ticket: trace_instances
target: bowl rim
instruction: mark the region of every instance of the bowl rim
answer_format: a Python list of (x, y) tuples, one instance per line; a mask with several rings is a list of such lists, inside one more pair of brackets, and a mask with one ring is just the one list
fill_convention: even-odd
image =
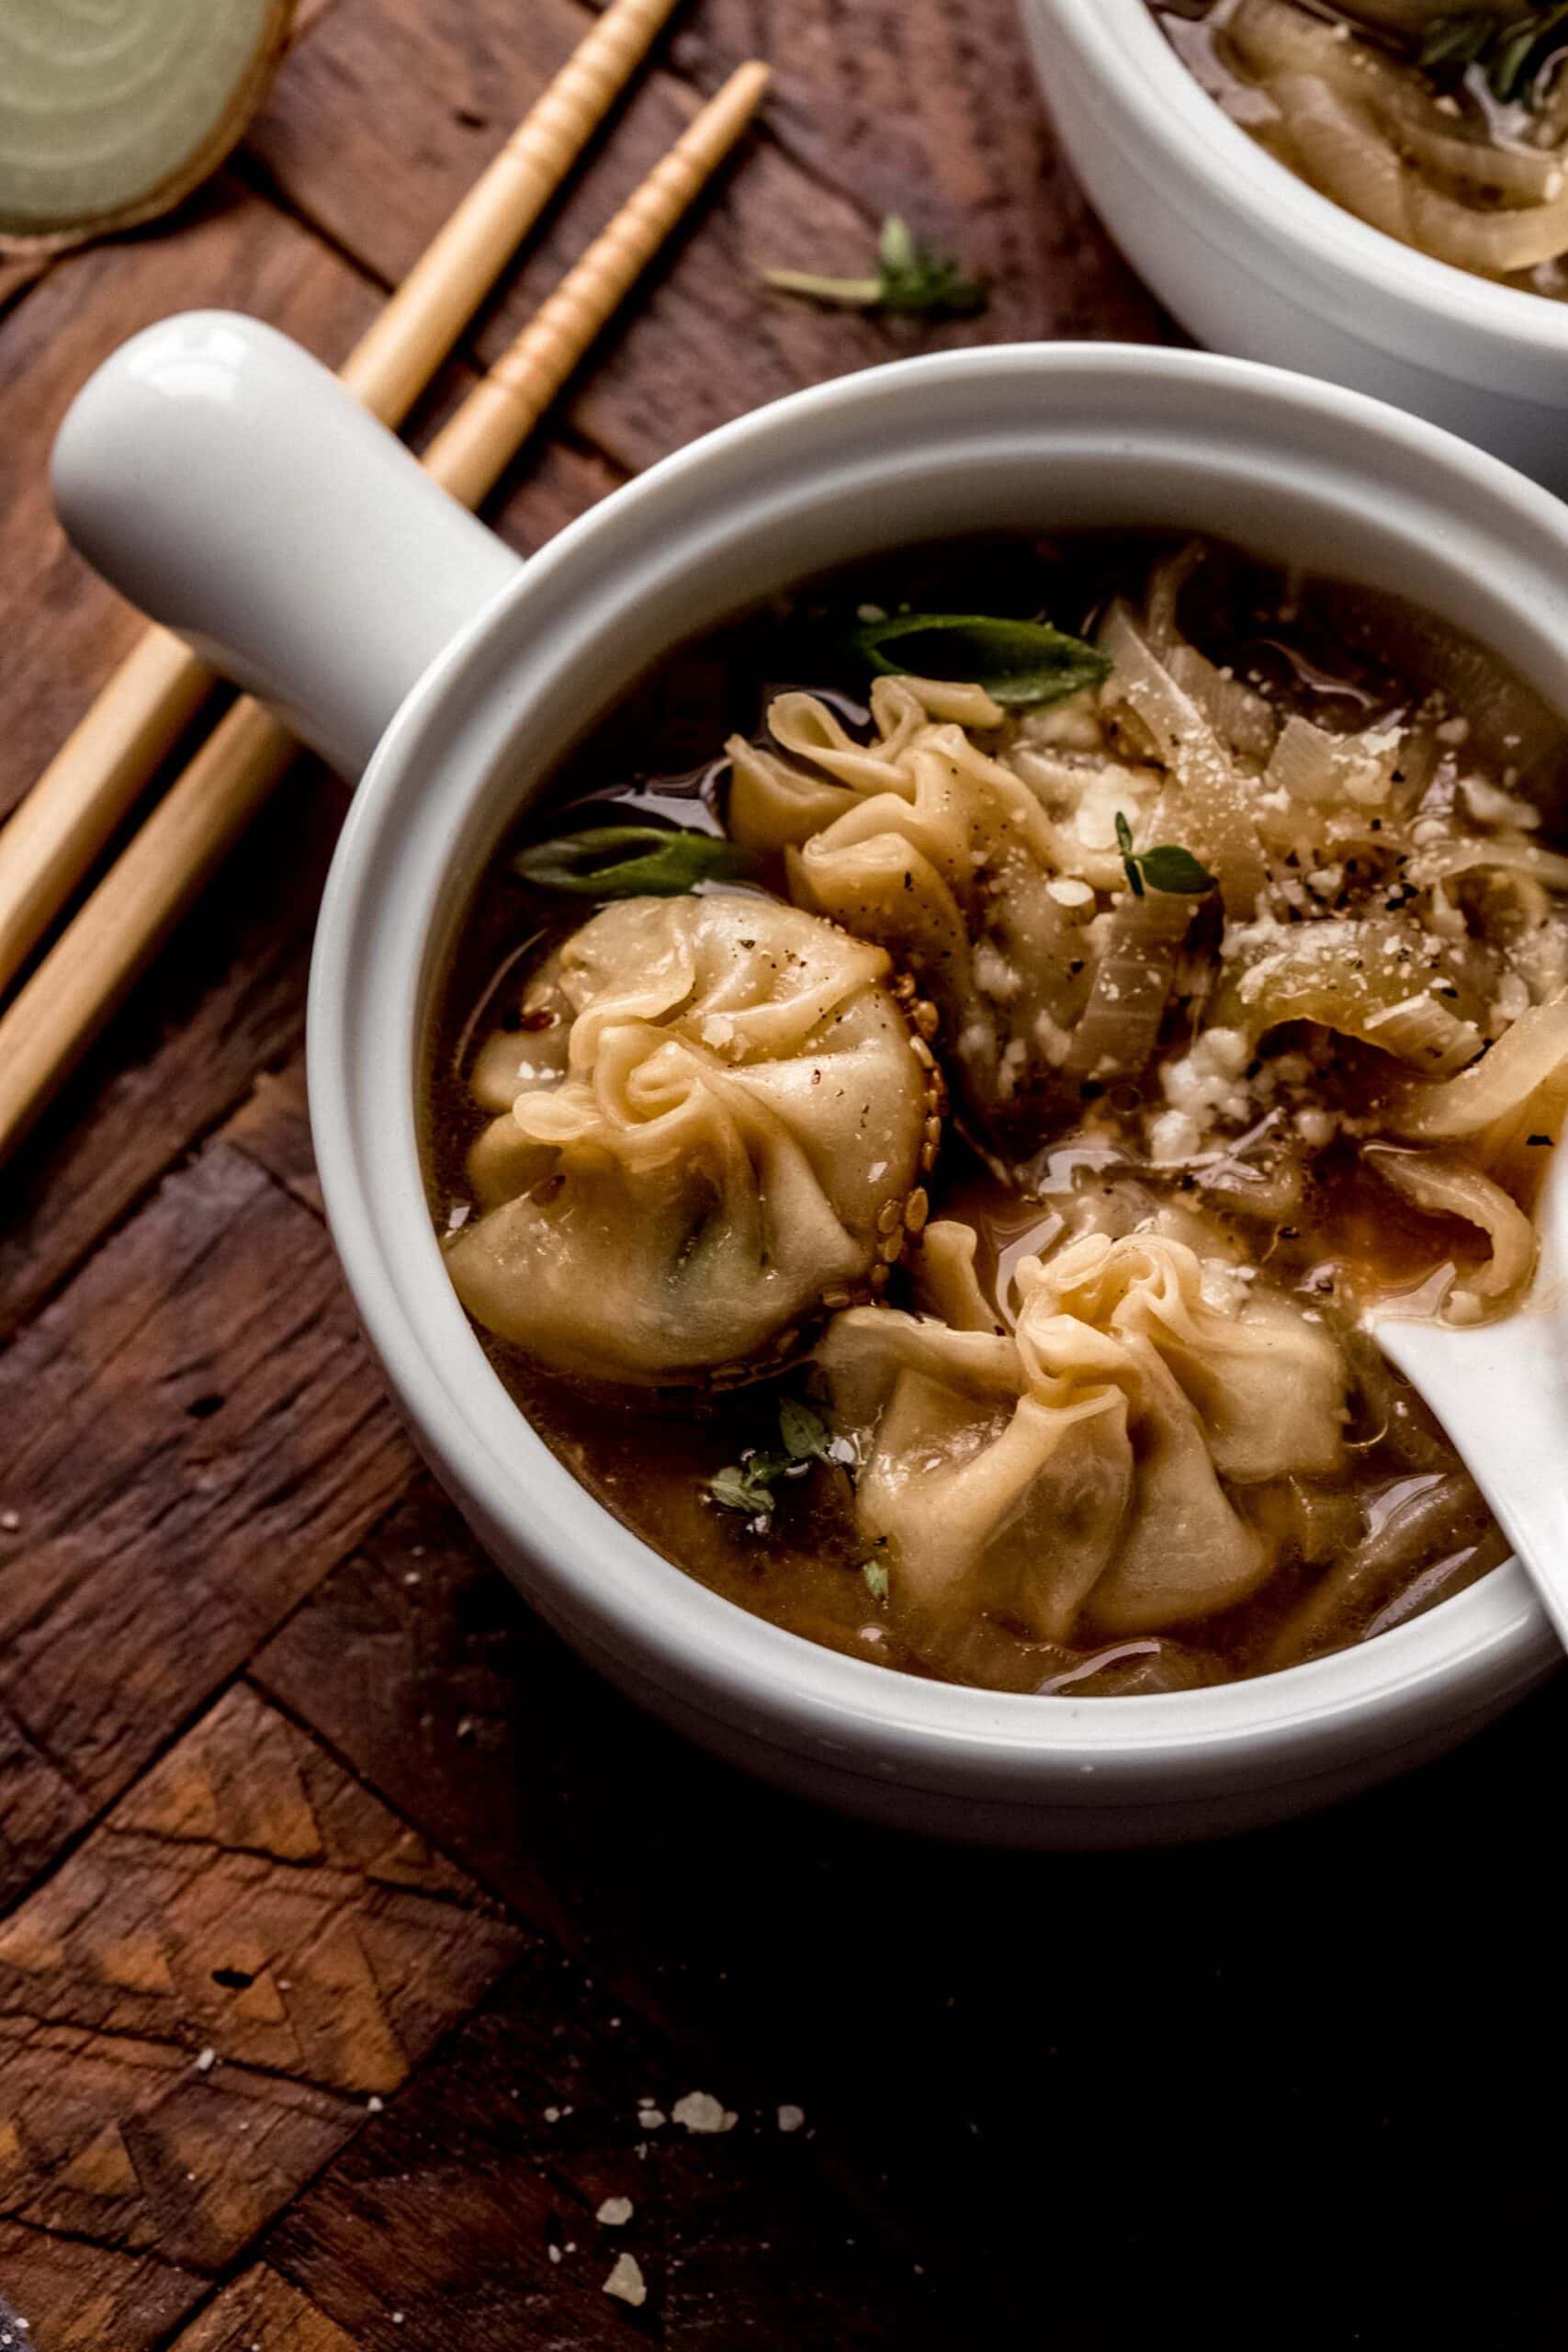
[[(534, 1432), (489, 1363), (447, 1281), (429, 1219), (411, 1250), (405, 1225), (382, 1234), (375, 1171), (396, 1167), (407, 1198), (424, 1198), (413, 1126), (419, 970), (442, 904), (458, 887), (453, 868), (460, 814), (484, 794), (472, 744), (505, 704), (507, 675), (520, 665), (515, 617), (570, 572), (649, 525), (661, 500), (734, 463), (760, 463), (771, 440), (807, 422), (816, 432), (921, 384), (1055, 379), (1188, 380), (1379, 436), (1390, 454), (1445, 468), (1453, 491), (1559, 543), (1568, 571), (1568, 512), (1531, 482), (1448, 433), (1359, 393), (1258, 363), (1153, 345), (1056, 344), (980, 346), (893, 363), (795, 393), (703, 436), (619, 490), (560, 532), (441, 657), (395, 717), (351, 806), (323, 900), (312, 970), (308, 1028), (311, 1120), (328, 1219), (367, 1338), (425, 1454), (497, 1555), (528, 1561), (527, 1597), (560, 1632), (619, 1660), (627, 1679), (784, 1747), (803, 1746), (852, 1771), (938, 1787), (963, 1774), (1022, 1792), (1053, 1765), (1076, 1804), (1135, 1803), (1163, 1764), (1257, 1781), (1297, 1779), (1342, 1749), (1349, 1727), (1379, 1716), (1393, 1749), (1461, 1676), (1520, 1690), (1557, 1654), (1550, 1625), (1517, 1562), (1372, 1642), (1269, 1675), (1180, 1693), (1084, 1700), (990, 1691), (925, 1680), (825, 1648), (734, 1605), (656, 1553), (592, 1498)], [(467, 789), (443, 794), (429, 783), (465, 754), (471, 760)]]
[[(1161, 28), (1150, 0), (1025, 0), (1068, 27), (1092, 68), (1138, 107), (1142, 132), (1167, 170), (1156, 175), (1172, 193), (1197, 180), (1216, 198), (1235, 244), (1266, 243), (1287, 254), (1297, 274), (1343, 296), (1349, 283), (1369, 302), (1418, 311), (1467, 341), (1478, 335), (1506, 341), (1544, 358), (1568, 356), (1568, 302), (1502, 284), (1403, 244), (1303, 180), (1248, 135), (1203, 87)], [(1398, 347), (1388, 311), (1375, 307), (1356, 311), (1356, 330), (1387, 347)], [(1425, 351), (1422, 365), (1466, 382), (1464, 371)]]

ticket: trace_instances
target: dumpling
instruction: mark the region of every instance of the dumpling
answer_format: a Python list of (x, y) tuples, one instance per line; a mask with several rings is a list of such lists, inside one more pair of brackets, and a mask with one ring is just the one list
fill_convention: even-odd
[(1153, 1047), (1194, 899), (1150, 892), (1111, 912), (1106, 898), (1124, 892), (1125, 872), (1114, 831), (1118, 814), (1142, 831), (1159, 794), (1159, 772), (1111, 757), (1092, 707), (1064, 709), (1017, 723), (979, 687), (899, 677), (877, 679), (871, 693), (875, 741), (856, 742), (825, 703), (800, 692), (777, 696), (768, 715), (774, 749), (732, 739), (728, 831), (743, 846), (785, 853), (792, 898), (888, 948), (936, 1005), (942, 1027), (944, 1067), (980, 1132), (1005, 1151), (1033, 1148), (1043, 1106), (1089, 1078), (1138, 1068)]
[(497, 1115), (475, 1145), (468, 1172), (480, 1214), (449, 1241), (446, 1261), (461, 1301), (480, 1324), (559, 1371), (614, 1383), (675, 1384), (778, 1363), (800, 1348), (802, 1324), (822, 1307), (873, 1295), (924, 1209), (919, 1179), (934, 1156), (941, 1080), (893, 985), (886, 954), (807, 913), (758, 896), (719, 894), (621, 901), (604, 908), (547, 958), (526, 990), (522, 1029), (491, 1036), (476, 1059), (475, 1092)]
[(857, 1451), (856, 1525), (867, 1542), (886, 1545), (896, 1594), (919, 1618), (990, 1611), (1020, 1621), (1040, 1640), (1161, 1632), (1241, 1601), (1269, 1574), (1274, 1556), (1226, 1487), (1332, 1475), (1341, 1466), (1345, 1373), (1334, 1340), (1281, 1298), (1254, 1298), (1228, 1268), (1207, 1266), (1188, 1245), (1156, 1235), (1083, 1237), (1047, 1261), (1025, 1261), (1017, 1276), (1021, 1306), (1015, 1331), (976, 1328), (986, 1308), (969, 1254), (945, 1226), (936, 1229), (937, 1288), (951, 1297), (967, 1329), (874, 1306), (838, 1315), (816, 1351), (838, 1430)]
[(1208, 1449), (1220, 1474), (1241, 1484), (1288, 1476), (1332, 1476), (1341, 1468), (1344, 1373), (1338, 1348), (1322, 1323), (1309, 1323), (1301, 1309), (1278, 1293), (1255, 1295), (1250, 1270), (1202, 1260), (1187, 1245), (1150, 1232), (1115, 1239), (1093, 1233), (1020, 1276), (1025, 1303), (1020, 1332), (1050, 1316), (1070, 1317), (1113, 1334), (1147, 1340), (1168, 1366), (1201, 1419)]

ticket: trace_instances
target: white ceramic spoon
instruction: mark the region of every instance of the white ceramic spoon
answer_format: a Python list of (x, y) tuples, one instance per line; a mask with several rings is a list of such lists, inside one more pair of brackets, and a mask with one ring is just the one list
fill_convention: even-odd
[(1552, 1148), (1552, 1164), (1538, 1206), (1541, 1255), (1528, 1300), (1516, 1313), (1495, 1323), (1461, 1328), (1382, 1312), (1368, 1317), (1366, 1325), (1393, 1365), (1413, 1384), (1438, 1418), (1523, 1565), (1563, 1645), (1568, 1649), (1568, 1177), (1560, 1165), (1568, 1148), (1568, 1136)]

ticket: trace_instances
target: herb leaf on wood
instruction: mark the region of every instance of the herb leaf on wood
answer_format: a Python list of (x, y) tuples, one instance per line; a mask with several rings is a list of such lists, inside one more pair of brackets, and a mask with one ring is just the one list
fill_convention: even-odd
[(920, 244), (901, 217), (893, 214), (885, 220), (879, 237), (874, 275), (847, 278), (790, 268), (771, 267), (761, 271), (761, 281), (775, 289), (833, 307), (909, 314), (971, 316), (986, 309), (989, 297), (985, 282), (967, 275), (958, 260)]

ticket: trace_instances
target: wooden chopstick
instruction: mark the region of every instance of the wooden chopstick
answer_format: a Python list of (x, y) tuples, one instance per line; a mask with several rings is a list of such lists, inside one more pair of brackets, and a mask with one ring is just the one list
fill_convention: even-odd
[[(299, 747), (288, 731), (251, 697), (243, 695), (158, 804), (0, 1020), (0, 1162), (7, 1156), (288, 767)], [(770, 79), (766, 65), (751, 62), (730, 76), (433, 442), (422, 462), (456, 497), (475, 505), (493, 485), (559, 388), (746, 128)]]
[[(559, 186), (676, 5), (676, 0), (613, 0), (404, 279), (339, 370), (341, 379), (382, 422), (400, 424), (452, 349), (518, 244)], [(2, 994), (215, 687), (215, 676), (171, 633), (153, 628), (133, 648), (0, 832), (0, 989)]]

